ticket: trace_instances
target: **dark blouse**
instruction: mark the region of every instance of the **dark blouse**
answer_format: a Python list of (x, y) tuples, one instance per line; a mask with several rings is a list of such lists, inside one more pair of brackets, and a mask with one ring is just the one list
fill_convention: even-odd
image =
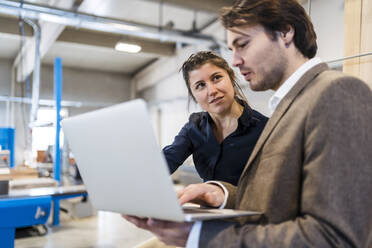
[(176, 137), (171, 145), (165, 147), (163, 151), (171, 173), (172, 173), (186, 160), (189, 155), (193, 154), (193, 159), (196, 169), (200, 176), (204, 181), (213, 180), (220, 180), (236, 185), (252, 151), (260, 135), (263, 130), (268, 118), (247, 106), (244, 106), (243, 112), (238, 121), (238, 126), (236, 130), (228, 136), (219, 144), (212, 130), (211, 125), (214, 122), (208, 112), (204, 112), (194, 113), (190, 115), (189, 120), (184, 126)]

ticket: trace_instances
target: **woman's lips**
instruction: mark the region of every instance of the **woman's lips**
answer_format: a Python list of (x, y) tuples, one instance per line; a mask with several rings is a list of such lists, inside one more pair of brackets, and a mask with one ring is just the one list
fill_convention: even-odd
[(210, 104), (215, 104), (221, 102), (221, 101), (223, 98), (223, 96), (215, 98), (211, 101), (210, 100)]

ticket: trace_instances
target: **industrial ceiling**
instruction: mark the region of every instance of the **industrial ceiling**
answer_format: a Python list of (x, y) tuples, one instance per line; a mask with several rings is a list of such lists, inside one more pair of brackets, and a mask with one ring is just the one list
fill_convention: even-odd
[[(183, 46), (195, 43), (213, 44), (216, 37), (214, 33), (208, 30), (212, 26), (218, 25), (218, 11), (220, 7), (233, 4), (233, 0), (190, 0), (186, 1), (178, 0), (46, 0), (18, 1), (0, 0), (0, 58), (13, 60), (15, 64), (22, 58), (32, 57), (33, 29), (28, 25), (24, 23), (24, 36), (20, 35), (20, 27), (17, 21), (23, 18), (27, 18), (39, 23), (41, 28), (41, 43), (40, 52), (42, 64), (52, 64), (55, 57), (62, 57), (64, 66), (123, 73), (131, 75), (137, 72), (156, 59), (174, 55), (177, 46)], [(141, 52), (133, 54), (116, 51), (114, 47), (118, 41), (140, 44), (142, 48)], [(22, 43), (26, 46), (24, 53), (19, 53)]]

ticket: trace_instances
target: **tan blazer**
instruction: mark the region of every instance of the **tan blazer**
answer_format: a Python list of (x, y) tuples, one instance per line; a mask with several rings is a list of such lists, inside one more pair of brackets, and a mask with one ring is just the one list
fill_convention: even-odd
[(241, 225), (220, 221), (208, 221), (203, 223), (199, 247), (297, 247), (321, 247), (372, 247), (372, 93), (368, 86), (359, 80), (335, 71), (330, 71), (326, 64), (320, 64), (311, 69), (301, 78), (280, 103), (264, 129), (241, 177), (237, 188), (225, 183), (230, 193), (227, 207), (260, 211), (264, 213), (261, 218), (241, 219)]

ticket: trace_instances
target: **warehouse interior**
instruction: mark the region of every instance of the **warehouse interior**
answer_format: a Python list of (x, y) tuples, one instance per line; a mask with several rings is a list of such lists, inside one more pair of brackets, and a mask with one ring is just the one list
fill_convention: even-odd
[[(67, 186), (70, 191), (67, 195), (56, 194), (43, 203), (50, 208), (43, 220), (28, 223), (22, 220), (15, 229), (14, 238), (7, 238), (16, 248), (37, 247), (135, 247), (153, 237), (151, 233), (137, 228), (125, 220), (118, 214), (94, 209), (81, 180), (73, 154), (57, 122), (63, 119), (139, 98), (146, 102), (154, 132), (160, 148), (169, 145), (193, 112), (201, 111), (201, 107), (189, 100), (187, 90), (179, 68), (192, 53), (204, 50), (212, 50), (231, 62), (231, 53), (226, 44), (226, 33), (219, 21), (220, 7), (232, 5), (233, 0), (76, 0), (30, 0), (26, 1), (0, 0), (0, 138), (1, 144), (0, 179), (2, 196), (9, 201), (25, 194), (37, 194), (42, 190)], [(310, 16), (317, 34), (318, 48), (317, 57), (328, 63), (330, 68), (350, 73), (365, 80), (372, 89), (372, 32), (372, 2), (364, 0), (299, 0), (301, 4)], [(270, 113), (267, 103), (274, 91), (253, 92), (237, 70), (238, 82), (253, 109), (270, 118)], [(184, 185), (201, 182), (190, 157), (172, 177), (175, 183)], [(119, 51), (126, 44), (140, 51)], [(102, 158), (106, 154), (91, 154)], [(28, 210), (20, 210), (14, 207), (14, 212)]]

